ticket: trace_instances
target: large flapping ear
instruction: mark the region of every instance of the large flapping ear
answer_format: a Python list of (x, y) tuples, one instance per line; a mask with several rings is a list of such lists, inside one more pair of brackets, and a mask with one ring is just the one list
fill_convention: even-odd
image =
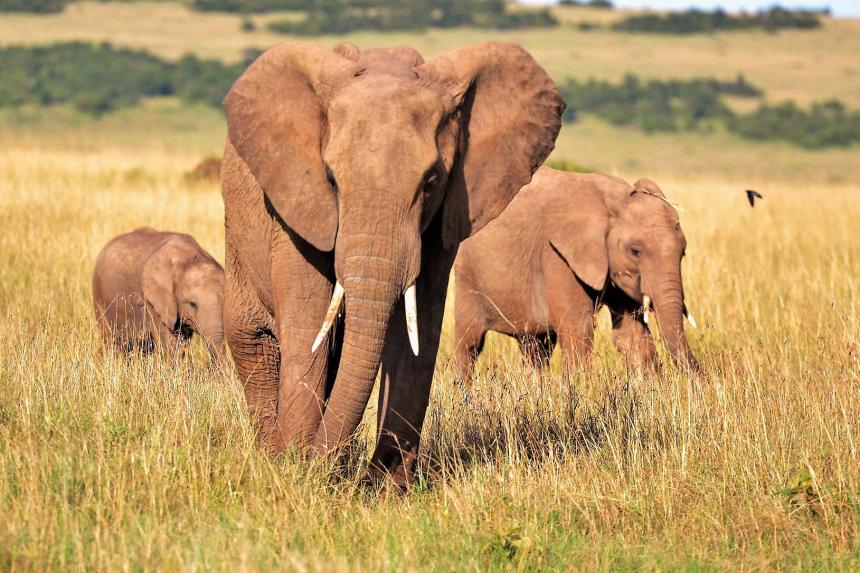
[(334, 246), (338, 220), (336, 199), (329, 183), (321, 153), (324, 116), (321, 99), (333, 83), (350, 76), (357, 68), (356, 63), (333, 51), (310, 44), (296, 43), (278, 45), (266, 51), (246, 70), (233, 86), (224, 101), (228, 125), (228, 139), (252, 173), (274, 208), (285, 223), (316, 248), (329, 252)]
[(575, 202), (559, 200), (555, 206), (549, 205), (545, 214), (547, 235), (552, 246), (561, 256), (580, 280), (590, 287), (599, 291), (604, 288), (609, 269), (607, 236), (609, 229), (610, 214), (605, 204), (597, 194), (585, 194), (577, 193)]
[(565, 105), (554, 82), (523, 48), (515, 44), (485, 43), (459, 49), (416, 68), (421, 79), (442, 84), (459, 107), (460, 119), (460, 150), (449, 178), (449, 184), (443, 208), (443, 239), (446, 247), (451, 247), (478, 231), (501, 212), (551, 152), (561, 125), (561, 116)]
[(179, 262), (179, 252), (168, 243), (150, 256), (142, 268), (142, 285), (144, 300), (151, 307), (156, 319), (160, 321), (166, 328), (173, 330), (178, 320), (178, 310), (176, 300), (175, 285)]

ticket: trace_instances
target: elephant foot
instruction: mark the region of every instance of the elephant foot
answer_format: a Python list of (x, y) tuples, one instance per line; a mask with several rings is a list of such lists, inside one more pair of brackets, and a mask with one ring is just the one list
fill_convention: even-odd
[(367, 472), (373, 479), (384, 481), (387, 487), (392, 487), (404, 492), (412, 486), (416, 479), (416, 471), (418, 446), (404, 441), (399, 441), (393, 436), (388, 435), (381, 438), (371, 461)]

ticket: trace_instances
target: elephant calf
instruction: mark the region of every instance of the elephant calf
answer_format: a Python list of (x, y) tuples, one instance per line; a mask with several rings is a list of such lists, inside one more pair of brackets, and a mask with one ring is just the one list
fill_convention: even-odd
[(563, 348), (566, 366), (587, 360), (593, 344), (594, 313), (605, 303), (611, 313), (614, 344), (627, 358), (640, 363), (654, 363), (657, 354), (647, 321), (652, 300), (670, 354), (677, 363), (698, 368), (684, 336), (683, 319), (686, 312), (680, 266), (686, 244), (676, 210), (667, 202), (658, 186), (650, 180), (641, 180), (632, 186), (617, 177), (601, 174), (566, 173), (543, 167), (511, 202), (505, 212), (462, 245), (455, 266), (456, 360), (462, 379), (468, 384), (474, 362), (482, 348), (486, 331), (492, 330), (518, 338), (523, 353), (536, 369), (548, 359), (556, 342)]
[(224, 272), (220, 264), (189, 235), (170, 232), (162, 232), (145, 227), (113, 238), (102, 250), (97, 259), (93, 277), (93, 294), (96, 318), (106, 341), (125, 353), (140, 352), (147, 355), (159, 344), (168, 349), (182, 349), (182, 343), (188, 341), (195, 332), (203, 336), (214, 359), (220, 360), (223, 355), (223, 326), (222, 322), (224, 279)]

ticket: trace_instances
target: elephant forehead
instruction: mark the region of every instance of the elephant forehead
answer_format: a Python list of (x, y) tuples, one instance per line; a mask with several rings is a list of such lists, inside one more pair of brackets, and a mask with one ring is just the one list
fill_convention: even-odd
[(443, 99), (439, 93), (418, 82), (416, 78), (408, 78), (385, 75), (373, 75), (366, 77), (362, 76), (342, 87), (331, 101), (328, 110), (328, 118), (332, 128), (351, 126), (367, 127), (374, 125), (386, 126), (390, 129), (399, 129), (410, 128), (416, 131), (435, 130), (444, 112)]
[(679, 217), (677, 212), (668, 202), (661, 198), (643, 194), (643, 195), (629, 204), (626, 210), (626, 218), (635, 223), (642, 226), (667, 226), (674, 227), (679, 221)]

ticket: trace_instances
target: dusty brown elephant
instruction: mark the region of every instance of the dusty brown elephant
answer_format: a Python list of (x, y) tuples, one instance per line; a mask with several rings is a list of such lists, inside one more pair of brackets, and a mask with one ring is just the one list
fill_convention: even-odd
[(220, 264), (189, 235), (170, 232), (162, 232), (144, 227), (114, 238), (103, 248), (97, 259), (93, 276), (93, 294), (96, 319), (107, 342), (125, 353), (140, 352), (148, 355), (159, 345), (170, 351), (180, 351), (195, 332), (203, 337), (213, 358), (220, 361), (224, 354), (223, 313), (224, 272)]
[(548, 360), (557, 341), (561, 346), (567, 366), (587, 361), (592, 347), (595, 312), (605, 304), (611, 312), (614, 345), (633, 362), (653, 363), (657, 356), (644, 309), (653, 305), (670, 354), (678, 364), (695, 368), (699, 367), (684, 337), (683, 318), (686, 311), (680, 265), (687, 244), (676, 211), (653, 181), (639, 180), (632, 186), (621, 179), (607, 175), (568, 173), (542, 167), (499, 217), (462, 245), (455, 267), (455, 358), (462, 380), (469, 383), (474, 362), (483, 347), (486, 332), (490, 330), (516, 337), (528, 361), (537, 369)]
[(247, 69), (224, 100), (229, 130), (222, 171), (227, 240), (225, 330), (262, 442), (277, 452), (292, 444), (325, 454), (335, 452), (352, 437), (363, 415), (381, 363), (383, 375), (379, 397), (378, 438), (370, 467), (402, 486), (411, 481), (438, 348), (448, 278), (459, 243), (497, 216), (553, 149), (564, 105), (552, 80), (523, 49), (515, 45), (489, 43), (459, 49), (428, 63), (411, 47), (360, 51), (348, 43), (331, 50), (308, 44), (282, 44), (267, 51)]

